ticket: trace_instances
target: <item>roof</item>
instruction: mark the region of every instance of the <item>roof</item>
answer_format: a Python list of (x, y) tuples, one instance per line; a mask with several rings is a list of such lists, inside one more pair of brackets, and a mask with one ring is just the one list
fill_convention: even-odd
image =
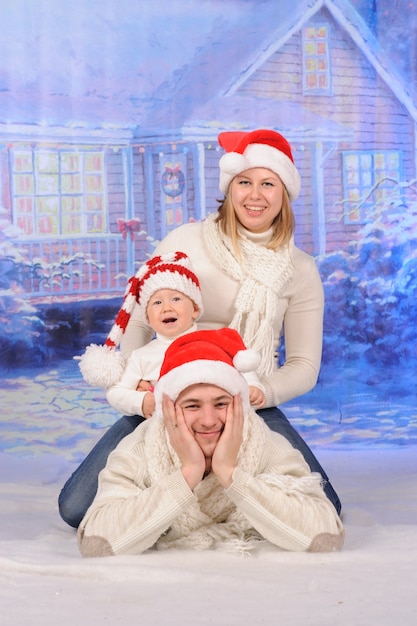
[[(100, 0), (53, 0), (15, 0), (0, 7), (0, 133), (15, 130), (16, 135), (32, 132), (31, 125), (38, 126), (41, 134), (47, 128), (66, 128), (70, 135), (83, 128), (86, 135), (99, 128), (111, 138), (114, 129), (122, 129), (136, 135), (166, 132), (168, 128), (179, 134), (187, 132), (203, 136), (209, 132), (207, 120), (213, 125), (248, 124), (253, 127), (261, 119), (273, 127), (269, 101), (257, 102), (252, 118), (243, 116), (243, 100), (226, 100), (226, 96), (235, 97), (238, 86), (316, 12), (325, 6), (416, 120), (417, 115), (411, 90), (365, 22), (347, 0), (171, 0), (109, 0), (105, 3)], [(321, 118), (293, 106), (280, 115), (282, 125), (291, 126), (291, 132), (318, 133)], [(337, 138), (347, 131), (338, 124), (331, 125), (326, 120), (327, 130)]]

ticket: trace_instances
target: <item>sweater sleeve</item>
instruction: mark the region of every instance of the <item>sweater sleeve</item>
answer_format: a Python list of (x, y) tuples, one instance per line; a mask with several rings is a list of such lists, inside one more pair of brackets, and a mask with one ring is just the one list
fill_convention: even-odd
[(285, 340), (285, 363), (277, 369), (273, 373), (267, 380), (262, 380), (265, 387), (266, 399), (266, 406), (276, 406), (286, 402), (311, 390), (316, 383), (321, 365), (324, 300), (324, 294), (321, 279), (314, 259), (301, 252), (297, 262), (295, 279), (288, 295), (287, 306), (283, 319), (283, 329)]
[(286, 440), (279, 444), (280, 453), (274, 446), (268, 445), (264, 453), (269, 459), (263, 473), (254, 477), (238, 467), (234, 471), (232, 484), (227, 491), (228, 495), (261, 536), (282, 549), (294, 551), (334, 551), (342, 549), (344, 538), (343, 525), (335, 509), (325, 494), (320, 483), (320, 475), (311, 473), (298, 451), (293, 449)]
[(119, 446), (112, 454), (106, 467), (100, 474), (98, 494), (88, 510), (78, 529), (78, 546), (83, 557), (96, 557), (120, 554), (138, 554), (152, 547), (178, 516), (195, 498), (180, 469), (162, 478), (150, 487), (146, 485), (146, 472), (144, 464), (144, 453), (139, 449), (145, 445), (141, 441), (130, 451), (126, 449), (126, 445)]
[(249, 387), (250, 386), (254, 386), (258, 388), (265, 393), (265, 389), (259, 378), (256, 373), (257, 372), (250, 371), (252, 372), (246, 372), (242, 373), (242, 374), (246, 381)]
[(146, 392), (136, 390), (138, 383), (144, 376), (141, 366), (140, 358), (136, 355), (138, 351), (134, 351), (130, 356), (126, 364), (122, 377), (118, 383), (107, 389), (106, 394), (107, 400), (111, 406), (120, 412), (125, 415), (138, 415), (143, 416), (143, 408), (142, 410), (143, 400)]

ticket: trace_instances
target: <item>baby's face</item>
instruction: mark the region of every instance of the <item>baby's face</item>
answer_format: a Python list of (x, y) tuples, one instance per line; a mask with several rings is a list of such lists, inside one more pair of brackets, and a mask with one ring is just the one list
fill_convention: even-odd
[(192, 326), (198, 315), (199, 310), (195, 303), (187, 296), (181, 292), (170, 289), (159, 289), (150, 297), (146, 310), (147, 317), (150, 325), (156, 333), (169, 337), (174, 337), (186, 331)]

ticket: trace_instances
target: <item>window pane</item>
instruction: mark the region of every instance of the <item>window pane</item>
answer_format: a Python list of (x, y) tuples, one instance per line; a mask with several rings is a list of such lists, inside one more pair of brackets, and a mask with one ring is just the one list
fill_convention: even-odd
[(55, 152), (37, 152), (35, 159), (35, 170), (42, 173), (45, 172), (53, 172), (58, 173), (59, 167), (58, 158), (58, 154)]
[[(48, 149), (34, 150), (17, 148), (12, 150), (11, 155), (13, 190), (13, 210), (14, 222), (27, 235), (56, 235), (81, 234), (105, 232), (107, 223), (105, 193), (104, 153), (96, 150), (92, 152), (78, 148), (71, 150)], [(84, 213), (90, 213), (89, 219), (85, 218)]]
[(63, 173), (74, 172), (79, 172), (81, 169), (81, 165), (80, 161), (81, 159), (80, 155), (76, 153), (62, 153), (61, 156), (61, 170)]
[(396, 182), (401, 180), (401, 153), (397, 151), (380, 151), (347, 152), (343, 154), (343, 166), (344, 196), (349, 201), (345, 203), (345, 222), (350, 223), (363, 223), (371, 219), (377, 205), (382, 202), (391, 201), (393, 197), (399, 197), (401, 192), (399, 186)]
[(22, 174), (20, 175), (14, 175), (13, 180), (14, 186), (14, 190), (16, 195), (33, 195), (34, 191), (34, 185), (33, 176), (28, 174)]
[(58, 194), (59, 188), (59, 179), (57, 174), (39, 174), (36, 178), (36, 190), (37, 194)]
[(67, 215), (63, 215), (62, 220), (62, 234), (71, 235), (78, 234), (82, 233), (82, 214), (76, 214), (68, 213)]
[(66, 174), (62, 175), (61, 182), (61, 189), (62, 193), (82, 193), (82, 183), (80, 174)]
[(31, 151), (15, 151), (12, 156), (12, 167), (14, 172), (32, 172), (33, 170), (32, 159), (32, 155)]
[(64, 214), (66, 213), (75, 212), (82, 213), (82, 198), (74, 196), (62, 196), (62, 210)]

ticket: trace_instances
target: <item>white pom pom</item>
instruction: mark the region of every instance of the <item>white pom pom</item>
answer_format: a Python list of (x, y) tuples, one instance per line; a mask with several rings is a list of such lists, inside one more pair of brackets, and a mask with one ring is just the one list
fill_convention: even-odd
[(80, 370), (85, 381), (90, 385), (96, 387), (107, 388), (117, 383), (120, 379), (123, 373), (125, 366), (125, 360), (121, 352), (103, 345), (90, 344), (86, 349), (84, 354), (80, 357), (74, 357), (79, 363)]
[(236, 353), (233, 359), (233, 365), (238, 371), (243, 372), (256, 371), (261, 361), (259, 353), (254, 350), (250, 349), (241, 350)]

